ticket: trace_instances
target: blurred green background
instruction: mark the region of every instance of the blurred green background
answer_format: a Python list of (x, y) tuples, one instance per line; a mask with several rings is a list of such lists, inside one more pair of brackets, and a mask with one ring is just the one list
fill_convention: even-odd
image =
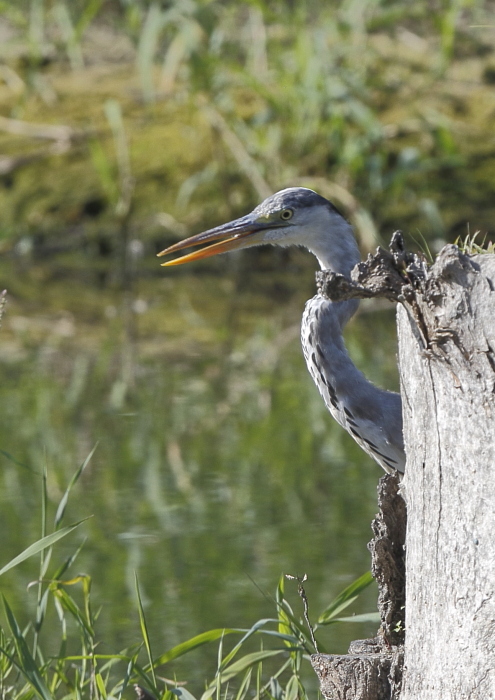
[[(431, 251), (468, 233), (493, 234), (495, 215), (495, 4), (478, 0), (263, 1), (6, 0), (0, 3), (0, 285), (9, 291), (0, 337), (0, 451), (2, 565), (40, 535), (40, 472), (47, 465), (49, 498), (54, 510), (73, 471), (98, 441), (97, 450), (69, 505), (71, 521), (93, 513), (93, 518), (57, 550), (61, 560), (85, 535), (88, 539), (74, 569), (92, 575), (104, 644), (115, 650), (139, 637), (133, 578), (138, 571), (157, 653), (209, 627), (250, 625), (256, 618), (273, 615), (272, 595), (280, 572), (308, 574), (307, 593), (315, 614), (344, 586), (370, 567), (366, 548), (380, 470), (331, 420), (305, 368), (297, 337), (304, 301), (314, 294), (314, 259), (302, 250), (257, 249), (164, 272), (154, 254), (178, 239), (244, 214), (270, 193), (290, 185), (310, 186), (332, 200), (353, 222), (364, 254), (401, 227), (411, 247), (427, 244)], [(397, 388), (393, 308), (366, 304), (346, 336), (352, 357), (371, 379), (388, 388)], [(4, 577), (2, 590), (26, 620), (36, 601), (24, 587), (38, 575), (35, 563), (27, 562)], [(371, 626), (329, 628), (326, 645), (341, 653), (352, 638), (374, 634)], [(208, 676), (209, 651), (204, 650), (196, 668), (178, 667), (187, 679)], [(360, 612), (374, 608), (376, 592), (370, 590), (355, 609)]]

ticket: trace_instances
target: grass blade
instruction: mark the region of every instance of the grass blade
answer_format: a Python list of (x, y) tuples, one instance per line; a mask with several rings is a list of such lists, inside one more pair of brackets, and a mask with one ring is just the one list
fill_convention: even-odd
[(243, 700), (248, 693), (250, 685), (252, 674), (252, 666), (246, 672), (238, 690), (235, 700)]
[(90, 461), (96, 450), (98, 442), (97, 442), (91, 451), (82, 464), (81, 464), (72, 477), (61, 499), (56, 512), (55, 521), (55, 528), (57, 528), (63, 518), (67, 504), (70, 492), (73, 487)]
[(246, 631), (242, 638), (226, 656), (221, 665), (219, 663), (219, 668), (225, 668), (232, 660), (245, 643), (251, 636), (259, 631), (265, 634), (270, 634), (282, 640), (291, 647), (299, 642), (294, 636), (290, 634), (291, 630), (288, 630), (288, 634), (286, 633), (264, 630), (260, 629), (266, 624), (275, 621), (269, 618), (264, 619), (261, 619), (254, 623), (250, 629)]
[(262, 650), (248, 654), (232, 664), (221, 672), (221, 682), (223, 683), (238, 675), (240, 673), (255, 665), (261, 661), (278, 655), (287, 653), (287, 648), (279, 648), (281, 649), (269, 650)]
[(83, 613), (73, 598), (61, 586), (72, 585), (84, 581), (83, 576), (77, 577), (72, 581), (55, 581), (50, 587), (54, 595), (60, 602), (64, 609), (68, 611), (72, 615), (78, 626), (84, 633), (89, 643), (94, 637), (94, 631), (91, 619)]
[(216, 641), (224, 635), (235, 633), (241, 633), (246, 631), (242, 629), (228, 628), (216, 628), (195, 636), (185, 642), (182, 642), (163, 654), (154, 661), (155, 668), (181, 656), (198, 647), (210, 642)]
[(31, 653), (15, 617), (5, 598), (3, 597), (4, 606), (9, 626), (13, 635), (16, 649), (19, 659), (19, 664), (16, 665), (35, 691), (38, 696), (45, 700), (54, 700), (46, 685)]
[(39, 472), (27, 465), (19, 461), (15, 458), (8, 452), (2, 449), (0, 449), (0, 454), (1, 454), (14, 464), (28, 470), (29, 471), (34, 474), (39, 475), (40, 475), (40, 472)]
[(150, 672), (152, 676), (154, 689), (157, 689), (151, 645), (142, 602), (137, 574), (135, 571), (135, 583), (138, 606), (139, 616), (141, 631), (148, 656)]
[(42, 551), (67, 535), (89, 518), (85, 518), (77, 522), (42, 538), (31, 545), (13, 559), (0, 570), (0, 576), (16, 566), (20, 563)]
[(379, 612), (372, 612), (368, 613), (358, 614), (351, 616), (340, 617), (333, 620), (336, 622), (350, 622), (363, 623), (367, 622), (380, 623), (380, 616)]
[(317, 624), (322, 625), (329, 624), (335, 621), (336, 616), (343, 610), (356, 600), (360, 593), (370, 585), (374, 581), (371, 572), (366, 572), (343, 590), (330, 604), (319, 617)]
[(107, 694), (106, 690), (105, 683), (101, 674), (102, 673), (96, 673), (95, 678), (97, 687), (100, 694), (103, 699), (103, 700), (107, 700)]
[(299, 680), (297, 675), (293, 675), (289, 680), (286, 686), (285, 693), (285, 700), (298, 700), (299, 694)]

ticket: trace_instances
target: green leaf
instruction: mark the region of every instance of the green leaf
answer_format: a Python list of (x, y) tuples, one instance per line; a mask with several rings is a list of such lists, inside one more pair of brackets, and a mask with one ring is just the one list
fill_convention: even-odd
[(133, 668), (139, 654), (139, 648), (134, 657), (130, 659), (127, 665), (125, 675), (123, 681), (121, 682), (121, 686), (120, 691), (118, 696), (119, 700), (121, 700), (122, 696), (128, 685), (133, 672)]
[(177, 645), (157, 658), (154, 662), (155, 668), (181, 656), (202, 645), (219, 639), (224, 635), (235, 633), (241, 633), (245, 631), (243, 629), (225, 628), (216, 628), (200, 634), (184, 642)]
[(262, 650), (248, 654), (232, 664), (221, 672), (221, 682), (223, 683), (236, 676), (240, 673), (264, 660), (278, 655), (287, 653), (287, 648), (271, 650)]
[(297, 675), (292, 675), (288, 682), (286, 686), (284, 700), (297, 700), (299, 696), (299, 680)]
[(69, 555), (52, 576), (52, 580), (60, 580), (65, 573), (72, 565), (78, 556), (84, 546), (86, 542), (85, 538), (78, 547), (73, 553)]
[(290, 634), (292, 630), (291, 631), (290, 621), (291, 617), (295, 620), (293, 617), (292, 610), (285, 598), (285, 576), (282, 574), (279, 579), (276, 594), (277, 609), (279, 622), (278, 627), (278, 631), (283, 634)]
[(278, 606), (280, 605), (284, 602), (285, 598), (285, 576), (286, 575), (282, 574), (279, 579), (276, 592), (276, 601)]
[(367, 622), (380, 623), (381, 618), (379, 612), (371, 612), (369, 613), (359, 614), (351, 616), (341, 617), (333, 619), (336, 622), (351, 622), (362, 623)]
[(72, 477), (62, 497), (58, 506), (55, 518), (55, 528), (57, 528), (63, 517), (69, 496), (71, 490), (76, 483), (91, 459), (98, 445), (96, 444), (84, 461), (76, 471)]
[[(71, 582), (58, 581), (51, 584), (50, 587), (54, 596), (59, 600), (61, 604), (73, 617), (77, 623), (80, 629), (84, 631), (88, 641), (94, 638), (95, 633), (89, 619), (87, 621), (84, 614), (71, 596), (64, 590), (63, 585), (69, 585)], [(76, 582), (83, 577), (78, 577), (72, 581)]]
[(3, 601), (9, 626), (13, 635), (16, 649), (19, 659), (19, 664), (16, 665), (38, 695), (43, 700), (53, 700), (53, 698), (31, 654), (25, 639), (14, 615), (5, 598), (3, 596)]
[(319, 617), (317, 623), (319, 625), (329, 624), (335, 621), (336, 616), (343, 610), (356, 600), (360, 593), (370, 585), (374, 580), (370, 572), (366, 572), (343, 590), (332, 602)]
[(200, 700), (209, 700), (213, 696), (216, 691), (216, 685), (210, 687), (205, 691), (204, 692), (201, 697)]
[(0, 449), (0, 454), (1, 454), (11, 461), (16, 465), (26, 469), (34, 474), (39, 475), (41, 474), (29, 466), (21, 462), (16, 459), (9, 453), (2, 449)]
[(103, 678), (100, 673), (96, 673), (95, 678), (98, 689), (101, 695), (104, 700), (107, 700), (107, 694), (105, 684)]
[[(279, 608), (279, 620), (284, 619), (289, 620), (292, 626), (291, 630), (294, 635), (296, 631), (301, 635), (300, 643), (302, 640), (310, 649), (314, 646), (309, 631), (303, 622), (297, 619), (285, 600), (283, 605), (283, 618)], [(279, 629), (282, 629), (283, 625), (279, 625)], [(280, 631), (279, 634), (283, 634)]]
[(44, 537), (31, 545), (8, 563), (0, 571), (0, 576), (16, 566), (20, 563), (42, 551), (67, 535), (80, 525), (82, 523), (89, 519), (84, 517), (84, 519)]
[(216, 686), (211, 686), (205, 691), (204, 692), (201, 697), (200, 700), (209, 700), (213, 696), (216, 691)]
[(137, 572), (135, 572), (135, 585), (137, 598), (140, 623), (141, 630), (145, 646), (147, 651), (150, 669), (153, 681), (154, 690), (157, 689), (151, 645), (143, 607), (140, 592)]
[(246, 672), (238, 690), (235, 700), (243, 700), (249, 692), (250, 685), (252, 673), (252, 666)]
[[(293, 635), (271, 630), (265, 630), (261, 629), (267, 624), (277, 622), (270, 618), (263, 618), (254, 623), (250, 629), (246, 631), (243, 637), (225, 657), (222, 663), (217, 664), (219, 668), (225, 668), (232, 660), (248, 639), (255, 633), (260, 632), (263, 634), (274, 636), (279, 639), (283, 640), (287, 645), (291, 647), (299, 645), (299, 640)], [(289, 634), (291, 631), (289, 628)]]

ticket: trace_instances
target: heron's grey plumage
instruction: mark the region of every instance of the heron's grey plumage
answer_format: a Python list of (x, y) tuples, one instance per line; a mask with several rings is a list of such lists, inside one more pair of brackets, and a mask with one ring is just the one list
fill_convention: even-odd
[[(359, 302), (355, 300), (333, 302), (318, 294), (307, 302), (302, 320), (301, 335), (303, 351), (309, 371), (332, 416), (347, 430), (361, 447), (388, 472), (395, 470), (404, 472), (405, 458), (402, 431), (401, 398), (399, 394), (380, 389), (367, 380), (355, 366), (347, 353), (342, 334), (344, 326), (356, 311)], [(314, 191), (304, 188), (288, 188), (273, 195), (265, 200), (246, 216), (176, 244), (161, 254), (167, 254), (191, 245), (221, 240), (205, 250), (179, 258), (179, 263), (234, 249), (265, 244), (284, 246), (303, 246), (315, 255), (321, 267), (347, 276), (360, 258), (359, 250), (351, 227), (335, 206)], [(164, 264), (177, 264), (176, 260)]]
[[(341, 426), (346, 429), (359, 445), (388, 472), (395, 470), (404, 472), (405, 460), (402, 432), (401, 398), (399, 394), (380, 389), (367, 380), (351, 361), (343, 341), (340, 318), (352, 315), (358, 306), (355, 301), (334, 303), (318, 294), (307, 302), (303, 316), (301, 331), (302, 348), (308, 369), (330, 413)], [(338, 305), (349, 305), (345, 310)]]
[(327, 208), (341, 216), (343, 216), (331, 202), (312, 190), (305, 188), (287, 188), (276, 193), (266, 199), (256, 207), (253, 213), (259, 215), (264, 215), (288, 208), (299, 209), (321, 206)]

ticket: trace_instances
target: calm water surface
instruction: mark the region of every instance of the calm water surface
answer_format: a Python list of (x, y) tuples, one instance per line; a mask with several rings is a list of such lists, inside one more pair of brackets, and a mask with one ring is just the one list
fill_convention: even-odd
[[(140, 639), (133, 573), (139, 574), (155, 655), (211, 627), (251, 626), (258, 618), (275, 616), (273, 596), (280, 573), (308, 574), (307, 592), (314, 618), (342, 588), (369, 568), (370, 521), (376, 508), (376, 483), (382, 472), (330, 418), (306, 370), (299, 344), (299, 323), (305, 299), (314, 293), (313, 271), (285, 268), (276, 273), (252, 272), (249, 257), (241, 270), (221, 266), (139, 279), (126, 292), (111, 284), (98, 287), (99, 273), (34, 263), (3, 265), (1, 284), (9, 289), (9, 301), (0, 335), (0, 357), (2, 422), (0, 428), (2, 565), (41, 535), (41, 471), (48, 470), (49, 526), (72, 473), (97, 443), (96, 453), (71, 495), (64, 524), (92, 515), (90, 520), (55, 547), (53, 570), (85, 539), (84, 547), (70, 572), (92, 575), (94, 607), (102, 606), (98, 634), (106, 650), (115, 652)], [(393, 310), (366, 310), (353, 323), (346, 338), (355, 362), (381, 386), (396, 387)], [(2, 590), (24, 623), (35, 607), (36, 590), (25, 586), (37, 577), (38, 563), (32, 558), (2, 578)], [(340, 625), (320, 633), (330, 650), (344, 652), (349, 640), (374, 633), (374, 626)], [(177, 667), (182, 677), (200, 679), (214, 675), (216, 650), (198, 650), (194, 670), (189, 659)], [(375, 610), (376, 591), (370, 589), (353, 611)], [(286, 591), (296, 610), (301, 610), (295, 589)], [(57, 630), (55, 611), (49, 610), (51, 625)]]

